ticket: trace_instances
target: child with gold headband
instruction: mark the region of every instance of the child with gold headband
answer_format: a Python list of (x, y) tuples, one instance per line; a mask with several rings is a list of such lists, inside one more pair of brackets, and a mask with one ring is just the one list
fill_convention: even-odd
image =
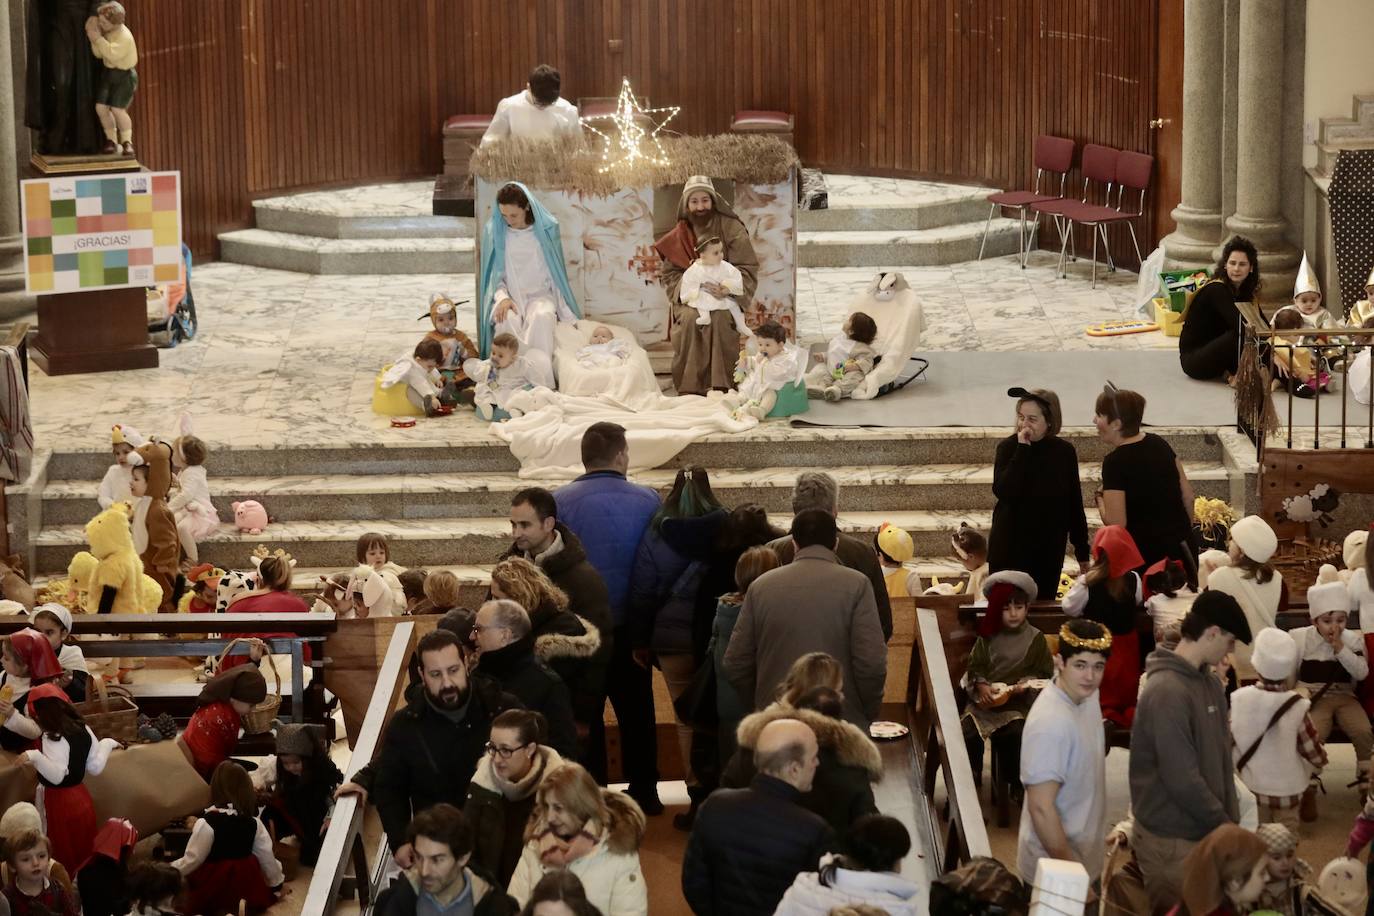
[(1106, 831), (1105, 738), (1098, 692), (1111, 650), (1112, 636), (1104, 625), (1088, 619), (1073, 619), (1061, 626), (1053, 682), (1040, 693), (1029, 713), (1023, 729), (1020, 774), (1026, 795), (1018, 833), (1018, 872), (1024, 876), (1034, 876), (1039, 859), (1048, 858), (1080, 862), (1092, 877), (1102, 874)]

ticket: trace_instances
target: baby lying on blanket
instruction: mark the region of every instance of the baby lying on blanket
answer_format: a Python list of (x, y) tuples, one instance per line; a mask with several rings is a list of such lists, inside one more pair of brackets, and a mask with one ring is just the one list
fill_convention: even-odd
[(779, 390), (802, 377), (805, 357), (797, 346), (787, 343), (785, 328), (770, 320), (756, 330), (757, 352), (752, 355), (742, 356), (735, 373), (738, 390), (725, 395), (723, 401), (736, 420), (746, 415), (762, 420), (775, 406)]
[(506, 409), (512, 416), (520, 416), (520, 411), (509, 408), (507, 403), (512, 393), (534, 387), (532, 370), (526, 357), (519, 354), (520, 341), (511, 333), (502, 333), (492, 339), (490, 360), (469, 359), (463, 365), (463, 372), (476, 383), (474, 390), (474, 406), (478, 416), (489, 421), (493, 419), (496, 408)]
[(615, 338), (610, 328), (603, 325), (595, 329), (588, 344), (578, 349), (576, 356), (580, 366), (590, 369), (623, 367), (631, 356), (631, 348), (628, 342)]

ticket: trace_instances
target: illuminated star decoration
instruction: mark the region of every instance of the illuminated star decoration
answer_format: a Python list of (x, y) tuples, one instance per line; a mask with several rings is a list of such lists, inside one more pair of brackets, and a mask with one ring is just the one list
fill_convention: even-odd
[[(631, 88), (628, 78), (624, 77), (615, 112), (611, 114), (586, 116), (580, 119), (582, 124), (602, 138), (604, 142), (602, 157), (603, 164), (598, 171), (603, 174), (617, 166), (634, 164), (642, 160), (659, 166), (669, 163), (657, 136), (681, 109), (676, 106), (646, 109), (641, 107)], [(593, 121), (610, 121), (614, 128), (598, 129)], [(653, 127), (646, 130), (640, 119), (647, 119)], [(655, 115), (665, 115), (659, 122)], [(613, 158), (617, 149), (620, 158)]]

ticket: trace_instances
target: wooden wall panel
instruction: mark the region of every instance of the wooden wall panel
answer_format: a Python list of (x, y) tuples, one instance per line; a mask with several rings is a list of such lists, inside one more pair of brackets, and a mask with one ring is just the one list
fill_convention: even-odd
[[(546, 61), (562, 69), (566, 97), (615, 95), (622, 75), (655, 104), (683, 106), (673, 126), (683, 133), (719, 133), (737, 108), (782, 108), (796, 113), (796, 144), (805, 163), (834, 171), (915, 176), (1009, 187), (1031, 181), (1030, 142), (1040, 132), (1149, 152), (1154, 103), (1159, 0), (403, 0), (383, 4), (370, 0), (132, 0), (130, 21), (140, 41), (139, 151), (150, 167), (181, 169), (185, 175), (187, 236), (199, 256), (212, 255), (217, 231), (251, 224), (251, 199), (293, 189), (434, 174), (441, 170), (440, 123), (448, 113), (492, 110), (497, 100), (520, 86), (532, 62)], [(1130, 248), (1125, 237), (1112, 239), (1115, 252)], [(1179, 53), (1179, 35), (1166, 41)]]

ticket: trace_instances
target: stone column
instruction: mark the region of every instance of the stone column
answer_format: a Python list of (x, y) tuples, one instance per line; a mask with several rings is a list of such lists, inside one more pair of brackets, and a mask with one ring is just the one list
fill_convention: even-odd
[(1285, 0), (1246, 0), (1241, 5), (1239, 50), (1236, 167), (1236, 210), (1226, 221), (1226, 235), (1237, 234), (1250, 238), (1259, 250), (1264, 288), (1264, 300), (1289, 299), (1300, 254), (1286, 238), (1288, 225), (1282, 209), (1283, 123), (1283, 92), (1285, 65), (1284, 25), (1285, 21)]
[(1212, 251), (1220, 240), (1223, 219), (1222, 200), (1223, 69), (1218, 64), (1223, 42), (1224, 4), (1218, 0), (1185, 0), (1183, 116), (1181, 201), (1171, 214), (1178, 228), (1164, 239), (1168, 263), (1176, 267), (1200, 267), (1214, 263)]
[(21, 306), (22, 292), (24, 285), (15, 136), (17, 105), (23, 103), (17, 96), (12, 54), (10, 10), (0, 13), (0, 316)]

